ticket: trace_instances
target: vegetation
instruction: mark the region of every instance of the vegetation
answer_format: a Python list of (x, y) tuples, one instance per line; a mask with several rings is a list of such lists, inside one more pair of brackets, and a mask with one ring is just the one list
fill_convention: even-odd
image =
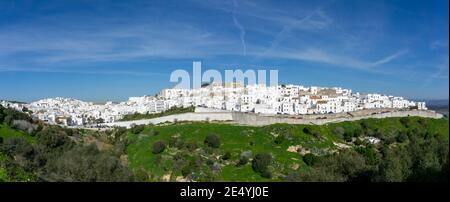
[[(436, 181), (447, 180), (448, 172), (448, 120), (413, 117), (402, 118), (368, 119), (358, 121), (337, 123), (319, 126), (315, 125), (298, 125), (278, 124), (261, 127), (254, 127), (215, 123), (184, 123), (146, 126), (142, 134), (155, 130), (160, 132), (157, 137), (151, 135), (129, 136), (131, 143), (128, 148), (129, 165), (132, 170), (145, 170), (150, 176), (149, 181), (161, 181), (163, 176), (170, 181), (184, 180), (205, 181), (374, 181)], [(170, 143), (163, 153), (155, 155), (146, 145), (162, 140)], [(370, 143), (366, 138), (377, 138), (381, 141), (376, 144)], [(211, 147), (213, 140), (220, 140), (220, 147)], [(196, 149), (191, 149), (187, 144), (197, 143)]]
[(182, 108), (178, 107), (172, 107), (172, 108), (162, 112), (158, 113), (147, 113), (145, 114), (137, 113), (126, 115), (119, 121), (123, 121), (140, 120), (143, 119), (150, 119), (164, 116), (178, 114), (190, 112), (194, 112), (195, 108), (195, 107)]
[[(0, 144), (0, 181), (114, 181), (123, 181), (140, 180), (134, 178), (133, 174), (122, 161), (120, 157), (126, 149), (121, 150), (119, 145), (123, 145), (126, 140), (122, 137), (125, 133), (119, 134), (119, 129), (103, 133), (96, 131), (87, 131), (63, 128), (58, 126), (52, 126), (35, 121), (30, 118), (28, 114), (0, 107), (0, 111), (1, 117), (9, 117), (0, 122), (0, 136), (3, 140)], [(110, 147), (100, 147), (97, 145), (110, 145)], [(18, 128), (16, 123), (23, 125)], [(33, 131), (28, 129), (33, 127)]]
[(154, 143), (153, 146), (152, 152), (153, 154), (157, 154), (161, 153), (165, 150), (166, 146), (164, 142), (160, 141), (158, 141)]
[[(261, 127), (240, 126), (228, 124), (210, 123), (182, 123), (158, 125), (135, 126), (130, 129), (120, 128), (105, 131), (72, 129), (48, 125), (32, 119), (27, 112), (16, 111), (0, 107), (0, 181), (190, 181), (355, 181), (362, 182), (448, 181), (449, 137), (448, 119), (435, 119), (415, 117), (372, 119), (323, 125), (299, 125), (277, 124)], [(378, 138), (379, 143), (369, 142), (369, 138)]]
[(204, 143), (208, 146), (214, 148), (219, 148), (220, 146), (220, 139), (217, 135), (213, 134), (212, 134), (210, 135), (209, 135), (205, 138)]

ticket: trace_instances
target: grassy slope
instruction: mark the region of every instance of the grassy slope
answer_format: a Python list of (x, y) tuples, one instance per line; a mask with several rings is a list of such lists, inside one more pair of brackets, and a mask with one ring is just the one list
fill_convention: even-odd
[[(292, 169), (293, 164), (299, 164), (299, 171), (309, 169), (303, 162), (300, 154), (296, 153), (288, 152), (287, 148), (292, 145), (301, 145), (305, 148), (320, 150), (323, 149), (335, 149), (336, 147), (332, 142), (337, 142), (344, 143), (344, 141), (336, 137), (333, 132), (336, 127), (341, 126), (347, 130), (354, 130), (361, 126), (361, 122), (366, 122), (371, 128), (375, 129), (380, 128), (388, 135), (394, 135), (396, 131), (403, 131), (407, 130), (399, 121), (400, 118), (388, 118), (384, 119), (369, 119), (352, 122), (345, 122), (320, 126), (309, 126), (312, 130), (320, 131), (321, 138), (319, 139), (309, 134), (303, 134), (304, 125), (298, 125), (278, 124), (262, 127), (252, 127), (213, 123), (194, 123), (158, 126), (147, 126), (145, 130), (140, 134), (136, 135), (132, 134), (128, 135), (133, 143), (128, 147), (129, 165), (134, 170), (144, 169), (153, 176), (153, 180), (160, 181), (160, 177), (173, 171), (173, 167), (174, 161), (172, 157), (178, 152), (188, 153), (192, 158), (198, 150), (193, 152), (181, 151), (175, 148), (168, 148), (162, 154), (155, 155), (151, 151), (152, 145), (155, 141), (162, 140), (167, 144), (171, 136), (178, 136), (186, 142), (195, 142), (201, 147), (203, 147), (203, 141), (207, 134), (215, 133), (219, 135), (221, 140), (221, 147), (214, 152), (217, 156), (222, 155), (227, 151), (230, 151), (232, 155), (231, 160), (227, 161), (219, 174), (218, 181), (279, 181), (281, 175)], [(275, 159), (270, 168), (274, 175), (270, 180), (261, 177), (252, 170), (250, 163), (241, 167), (236, 167), (235, 165), (239, 158), (239, 154), (245, 150), (250, 150), (255, 154), (259, 152), (270, 152)], [(427, 130), (431, 133), (438, 133), (443, 136), (448, 142), (448, 136), (449, 132), (447, 119), (433, 120), (435, 119), (425, 119), (427, 126)], [(272, 134), (277, 133), (279, 134), (287, 132), (294, 138), (290, 141), (286, 141), (278, 145), (273, 142), (275, 138)], [(418, 117), (409, 117), (410, 122), (412, 123), (409, 129), (416, 127), (422, 127), (417, 123)], [(174, 171), (171, 176), (181, 176), (180, 171)], [(156, 136), (152, 135), (151, 130), (159, 131), (159, 135)], [(156, 160), (158, 155), (164, 159), (157, 163)], [(253, 147), (248, 143), (252, 141), (254, 142)], [(243, 131), (247, 131), (247, 135), (245, 135)]]
[[(15, 170), (15, 175), (16, 175), (15, 179), (9, 179), (6, 173), (6, 169), (2, 167), (3, 163), (3, 161), (6, 161), (7, 156), (1, 153), (0, 154), (0, 182), (4, 182), (23, 181), (33, 181), (32, 176), (31, 174), (19, 168)], [(8, 138), (19, 137), (23, 137), (31, 143), (35, 141), (34, 137), (32, 137), (24, 133), (24, 132), (13, 129), (8, 126), (4, 124), (0, 124), (0, 138), (1, 136), (5, 142)]]

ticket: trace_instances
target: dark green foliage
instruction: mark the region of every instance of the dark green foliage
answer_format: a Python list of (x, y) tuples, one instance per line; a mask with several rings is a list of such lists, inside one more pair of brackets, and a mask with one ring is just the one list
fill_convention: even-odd
[(402, 143), (406, 142), (408, 139), (408, 135), (405, 133), (401, 132), (396, 138), (397, 142)]
[(238, 166), (241, 166), (247, 164), (249, 160), (252, 155), (252, 152), (250, 151), (245, 151), (241, 153), (240, 156), (238, 164)]
[(306, 165), (311, 166), (312, 166), (317, 162), (318, 158), (318, 157), (310, 153), (306, 154), (302, 157), (302, 158)]
[(77, 146), (57, 157), (49, 160), (46, 166), (46, 173), (41, 176), (42, 179), (46, 181), (70, 181), (93, 182), (104, 182), (125, 181), (129, 181), (133, 180), (131, 172), (125, 167), (121, 165), (120, 160), (116, 157), (108, 154), (104, 152), (100, 152), (94, 144), (90, 146)]
[(261, 175), (262, 177), (270, 179), (272, 177), (272, 173), (267, 169), (265, 170), (261, 173)]
[(275, 141), (274, 139), (275, 144), (281, 144), (285, 139), (284, 135), (278, 135), (275, 139)]
[(190, 143), (186, 143), (185, 147), (189, 150), (187, 151), (191, 151), (191, 152), (197, 149), (198, 147), (197, 143), (195, 142), (188, 142)]
[(346, 130), (342, 127), (339, 126), (334, 129), (334, 134), (338, 137), (342, 139), (344, 138), (345, 131)]
[(142, 132), (145, 128), (145, 125), (133, 125), (131, 128), (131, 132), (134, 134), (138, 134)]
[(47, 127), (41, 131), (36, 134), (37, 138), (37, 142), (45, 148), (50, 150), (53, 149), (63, 146), (71, 146), (73, 142), (70, 140), (64, 130), (56, 128), (57, 127), (53, 128)]
[(21, 138), (10, 138), (5, 141), (0, 147), (0, 151), (4, 152), (7, 154), (15, 156), (21, 156), (26, 158), (30, 158), (34, 154), (34, 150), (33, 146), (29, 143), (24, 138), (20, 137)]
[(158, 141), (154, 142), (154, 143), (152, 147), (152, 153), (155, 154), (159, 154), (163, 152), (165, 150), (166, 146), (164, 142), (162, 141)]
[(314, 165), (314, 169), (310, 172), (299, 175), (297, 180), (304, 181), (361, 181), (361, 179), (365, 174), (366, 169), (366, 165), (363, 157), (357, 153), (349, 150), (348, 150), (342, 152), (337, 155), (329, 156), (323, 158)]
[(13, 121), (16, 120), (23, 120), (28, 122), (32, 122), (32, 119), (29, 114), (10, 108), (6, 108), (2, 107), (2, 108), (0, 111), (0, 123), (4, 122), (5, 123), (8, 125), (12, 126)]
[(347, 132), (345, 133), (344, 134), (344, 140), (348, 142), (351, 142), (353, 137), (353, 133)]
[(223, 160), (229, 160), (231, 157), (231, 153), (227, 151), (222, 157)]
[(272, 156), (268, 153), (259, 153), (253, 158), (252, 163), (252, 167), (255, 172), (262, 173), (266, 171), (272, 160)]
[(307, 126), (305, 127), (304, 127), (302, 131), (303, 131), (303, 133), (307, 134), (311, 134), (311, 129)]
[(356, 150), (358, 153), (364, 156), (367, 164), (372, 165), (376, 165), (378, 164), (380, 160), (380, 156), (372, 145), (370, 145), (366, 147), (357, 147)]
[(409, 124), (409, 118), (407, 117), (403, 117), (399, 119), (401, 120), (400, 121), (403, 126), (407, 128), (408, 128)]
[(219, 148), (220, 146), (220, 139), (216, 134), (213, 134), (209, 135), (205, 138), (204, 143), (208, 146), (214, 148)]

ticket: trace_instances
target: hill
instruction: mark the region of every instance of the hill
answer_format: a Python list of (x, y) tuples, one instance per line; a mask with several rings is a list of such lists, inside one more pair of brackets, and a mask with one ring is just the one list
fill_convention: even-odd
[[(405, 161), (415, 155), (421, 155), (416, 147), (426, 150), (432, 157), (443, 160), (433, 169), (441, 170), (441, 166), (449, 163), (445, 160), (448, 155), (448, 119), (434, 119), (415, 117), (401, 118), (370, 119), (317, 126), (278, 124), (262, 127), (250, 127), (225, 124), (199, 123), (184, 123), (156, 126), (147, 126), (138, 130), (133, 135), (133, 129), (129, 132), (128, 137), (131, 143), (128, 147), (129, 164), (132, 170), (150, 176), (149, 181), (330, 181), (348, 181), (358, 178), (363, 178), (364, 174), (373, 173), (362, 180), (371, 181), (399, 181), (414, 180), (415, 176), (414, 172), (418, 172), (412, 162), (403, 172), (409, 171), (413, 174), (405, 176), (401, 175), (392, 176), (379, 168), (394, 166), (386, 162), (393, 158), (399, 161)], [(255, 168), (254, 158), (259, 154), (267, 154), (272, 158), (262, 173)], [(359, 174), (355, 176), (348, 175), (350, 171), (342, 170), (343, 163), (338, 160), (342, 158), (346, 159), (352, 166)], [(218, 148), (211, 147), (204, 143), (208, 135), (216, 135), (220, 141)], [(161, 143), (165, 146), (163, 152), (159, 153), (152, 152), (156, 142)], [(430, 152), (442, 149), (445, 155), (438, 157), (437, 153)], [(369, 143), (370, 138), (376, 138), (381, 141), (377, 144)], [(399, 159), (398, 155), (405, 155), (409, 158)], [(420, 165), (426, 167), (432, 165)]]
[(415, 117), (371, 119), (322, 125), (300, 125), (278, 124), (261, 127), (242, 126), (222, 123), (180, 122), (175, 124), (137, 125), (130, 129), (120, 128), (104, 131), (63, 128), (47, 124), (31, 119), (28, 114), (0, 107), (0, 181), (240, 181), (380, 181), (448, 181), (448, 161), (449, 135), (448, 118), (436, 119)]

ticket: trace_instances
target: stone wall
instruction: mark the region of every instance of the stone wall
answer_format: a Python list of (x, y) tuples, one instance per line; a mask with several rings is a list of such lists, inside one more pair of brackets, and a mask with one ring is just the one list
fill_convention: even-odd
[(334, 123), (346, 121), (353, 121), (362, 119), (373, 118), (403, 117), (410, 116), (417, 116), (431, 118), (442, 118), (442, 115), (430, 110), (424, 111), (419, 110), (399, 111), (372, 111), (368, 110), (368, 111), (351, 114), (348, 113), (342, 114), (312, 115), (298, 116), (285, 116), (263, 115), (259, 115), (250, 113), (232, 112), (195, 112), (172, 115), (150, 119), (131, 121), (116, 122), (103, 124), (107, 126), (117, 126), (129, 128), (132, 124), (157, 124), (166, 122), (187, 121), (231, 121), (236, 124), (242, 125), (259, 126), (269, 125), (278, 123), (297, 124), (306, 124), (321, 125), (330, 123)]
[(187, 121), (231, 121), (233, 120), (232, 113), (228, 112), (222, 113), (224, 112), (206, 113), (197, 113), (189, 112), (191, 113), (187, 113), (172, 115), (165, 116), (156, 118), (140, 120), (130, 121), (123, 121), (111, 123), (107, 123), (103, 125), (110, 126), (117, 126), (130, 128), (131, 125), (134, 124), (138, 125), (143, 124), (147, 125), (148, 124), (157, 124), (166, 122)]
[(306, 118), (302, 117), (272, 116), (265, 115), (261, 115), (246, 113), (233, 113), (233, 121), (239, 124), (244, 125), (260, 126), (269, 125), (277, 123), (298, 124), (306, 124), (321, 125), (329, 123), (334, 123), (346, 121), (353, 121), (370, 118), (381, 118), (396, 117), (417, 116), (431, 118), (442, 118), (442, 115), (434, 112), (435, 111), (427, 111), (411, 110), (409, 111), (397, 111), (380, 113), (374, 114), (370, 114), (357, 116), (353, 116), (319, 115), (311, 115)]

